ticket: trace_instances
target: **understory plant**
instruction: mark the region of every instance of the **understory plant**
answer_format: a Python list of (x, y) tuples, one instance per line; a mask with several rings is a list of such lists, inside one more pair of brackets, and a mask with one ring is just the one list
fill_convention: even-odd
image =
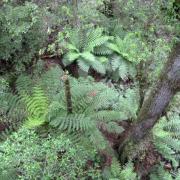
[[(38, 79), (31, 80), (29, 76), (23, 75), (18, 78), (16, 82), (17, 91), (17, 95), (13, 95), (8, 93), (1, 97), (2, 102), (6, 102), (6, 107), (4, 107), (3, 112), (8, 118), (14, 118), (23, 112), (21, 124), (23, 125), (23, 129), (30, 129), (43, 128), (43, 125), (48, 125), (50, 129), (52, 129), (60, 133), (65, 133), (75, 143), (83, 146), (87, 151), (95, 149), (98, 151), (102, 151), (108, 147), (113, 154), (113, 152), (100, 130), (102, 128), (110, 132), (119, 134), (123, 131), (122, 127), (118, 125), (118, 122), (128, 119), (132, 119), (136, 118), (136, 113), (138, 106), (138, 91), (135, 89), (119, 92), (113, 88), (111, 88), (101, 82), (97, 83), (91, 78), (86, 79), (82, 78), (76, 79), (62, 74), (62, 70), (58, 68), (52, 68), (44, 74)], [(109, 170), (108, 177), (118, 177), (118, 174), (113, 173), (113, 167)], [(68, 98), (71, 98), (72, 104), (72, 112), (68, 111)], [(70, 91), (72, 97), (67, 97), (67, 91)], [(35, 163), (37, 169), (37, 171), (41, 171), (39, 165)], [(116, 162), (116, 156), (112, 154), (113, 158)], [(67, 79), (69, 82), (69, 87), (67, 87)], [(31, 169), (31, 164), (27, 167)], [(18, 149), (15, 146), (14, 149)], [(117, 171), (121, 171), (121, 167), (120, 169)], [(6, 173), (3, 169), (3, 173)]]
[[(179, 0), (154, 0), (148, 1), (138, 0), (61, 0), (1, 0), (0, 5), (0, 141), (0, 179), (4, 180), (17, 179), (59, 179), (65, 180), (73, 179), (92, 180), (137, 180), (141, 179), (160, 180), (180, 180), (180, 163), (180, 97), (178, 92), (180, 88), (179, 63), (179, 51), (180, 47), (179, 40)], [(168, 57), (173, 48), (172, 56)]]
[[(46, 72), (40, 79), (33, 82), (28, 76), (23, 75), (19, 77), (16, 83), (17, 87), (17, 95), (13, 95), (8, 93), (0, 97), (6, 106), (3, 110), (6, 115), (10, 118), (14, 115), (24, 117), (25, 122), (24, 125), (29, 128), (37, 127), (45, 123), (47, 123), (55, 128), (57, 128), (61, 131), (84, 133), (94, 144), (96, 146), (102, 149), (105, 147), (105, 141), (101, 133), (98, 128), (102, 126), (114, 133), (120, 133), (124, 129), (117, 124), (120, 121), (136, 118), (136, 112), (138, 108), (138, 91), (136, 88), (125, 91), (118, 91), (115, 89), (109, 87), (101, 82), (97, 83), (91, 78), (87, 79), (81, 78), (77, 79), (70, 77), (64, 81), (63, 79), (66, 75), (62, 75), (62, 70), (58, 68), (53, 68)], [(71, 106), (71, 112), (69, 112), (69, 106)], [(65, 84), (68, 80), (69, 85)], [(71, 100), (71, 104), (67, 103)]]
[(27, 2), (22, 5), (11, 5), (10, 3), (4, 4), (0, 7), (0, 21), (1, 25), (0, 30), (0, 59), (1, 67), (0, 71), (2, 74), (6, 70), (8, 70), (16, 73), (28, 69), (29, 66), (32, 65), (32, 59), (38, 55), (38, 51), (42, 46), (45, 41), (46, 35), (46, 29), (43, 25), (43, 20), (42, 15), (38, 6), (30, 2)]
[(133, 33), (129, 32), (124, 35), (125, 36), (120, 37), (118, 36), (114, 37), (114, 40), (110, 41), (107, 45), (107, 47), (114, 52), (110, 55), (109, 60), (107, 64), (107, 70), (112, 78), (116, 80), (120, 78), (124, 80), (128, 78), (129, 77), (134, 78), (136, 75), (136, 65), (145, 60), (148, 58), (148, 50), (145, 43), (139, 38), (137, 33)]
[[(95, 178), (99, 179), (101, 175), (100, 174), (98, 160), (96, 160), (97, 152), (95, 151), (88, 152), (81, 146), (74, 145), (64, 134), (56, 135), (49, 135), (45, 138), (39, 137), (35, 131), (24, 128), (22, 128), (18, 131), (13, 133), (4, 143), (0, 145), (0, 178), (4, 180), (9, 179), (54, 179), (58, 178), (63, 180), (70, 179), (75, 179), (79, 178), (83, 179), (88, 178)], [(88, 161), (92, 161), (94, 163), (93, 167), (87, 165)]]
[(100, 73), (105, 74), (105, 68), (103, 64), (103, 63), (107, 61), (107, 59), (104, 55), (105, 55), (110, 52), (107, 49), (107, 48), (103, 50), (103, 48), (99, 54), (101, 56), (96, 56), (95, 53), (95, 48), (96, 50), (96, 55), (97, 53), (97, 48), (99, 48), (103, 46), (110, 38), (109, 36), (103, 34), (103, 29), (98, 27), (99, 28), (82, 29), (72, 30), (68, 33), (67, 37), (67, 41), (65, 41), (65, 47), (67, 50), (63, 58), (63, 62), (65, 66), (72, 64), (73, 62), (77, 62), (77, 63), (79, 67), (82, 71), (87, 72), (89, 71), (90, 67)]

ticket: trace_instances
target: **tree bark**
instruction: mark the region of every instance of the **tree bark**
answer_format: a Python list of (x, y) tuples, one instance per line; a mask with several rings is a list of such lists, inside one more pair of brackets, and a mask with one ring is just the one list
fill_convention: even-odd
[(155, 88), (152, 91), (147, 99), (144, 103), (142, 107), (138, 116), (138, 122), (134, 128), (132, 135), (131, 134), (132, 138), (135, 142), (137, 142), (144, 138), (152, 128), (161, 116), (162, 114), (165, 110), (173, 96), (177, 93), (176, 92), (180, 90), (180, 43), (176, 44), (174, 49), (162, 72), (158, 81)]
[(73, 113), (72, 100), (71, 94), (71, 90), (68, 74), (68, 72), (66, 71), (63, 76), (62, 79), (64, 81), (65, 89), (66, 102), (67, 108), (67, 114), (72, 114)]
[(128, 145), (129, 144), (135, 144), (137, 145), (145, 139), (155, 124), (156, 124), (168, 105), (170, 101), (175, 94), (176, 92), (180, 90), (180, 43), (177, 43), (174, 48), (158, 80), (154, 89), (153, 89), (148, 97), (143, 104), (141, 108), (137, 119), (137, 123), (129, 130), (119, 146), (119, 153), (121, 154)]
[(79, 28), (80, 27), (80, 23), (78, 15), (78, 0), (73, 0), (73, 17), (74, 15), (73, 20), (73, 25), (75, 28)]

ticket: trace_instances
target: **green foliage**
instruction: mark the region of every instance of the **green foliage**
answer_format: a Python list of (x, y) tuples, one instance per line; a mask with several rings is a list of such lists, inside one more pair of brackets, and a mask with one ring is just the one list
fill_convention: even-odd
[(111, 49), (116, 53), (118, 54), (128, 61), (132, 62), (137, 64), (138, 63), (142, 61), (142, 60), (146, 60), (148, 56), (148, 51), (146, 47), (145, 43), (144, 43), (139, 39), (135, 33), (127, 33), (123, 39), (119, 38), (121, 37), (116, 37), (113, 43), (109, 43), (108, 46)]
[(25, 3), (24, 5), (14, 6), (7, 4), (3, 5), (0, 9), (0, 21), (1, 25), (0, 30), (0, 58), (2, 62), (7, 63), (11, 66), (12, 70), (16, 70), (21, 71), (28, 67), (32, 61), (33, 57), (38, 54), (38, 52), (44, 41), (44, 37), (45, 33), (42, 29), (42, 23), (43, 23), (38, 6), (34, 4), (30, 3)]
[[(148, 35), (151, 36), (153, 32), (160, 30), (162, 25), (165, 27), (174, 22), (177, 22), (177, 18), (178, 14), (175, 10), (175, 0), (163, 1), (165, 0), (151, 1), (142, 1), (130, 0), (126, 1), (120, 0), (116, 0), (116, 7), (114, 11), (114, 18), (118, 19), (125, 28), (126, 29), (132, 29), (130, 30), (138, 29), (142, 31), (143, 31), (143, 33)], [(151, 7), (151, 12), (149, 9), (150, 5)], [(171, 14), (170, 16), (170, 12), (172, 12)]]
[[(136, 99), (133, 103), (132, 99), (137, 98), (137, 96), (133, 96), (134, 93), (130, 94), (127, 91), (126, 97), (123, 97), (124, 94), (119, 94), (119, 92), (112, 88), (108, 87), (102, 83), (96, 83), (91, 80), (91, 81), (83, 79), (75, 80), (77, 79), (71, 79), (70, 83), (71, 85), (71, 90), (73, 110), (73, 114), (67, 114), (66, 102), (66, 98), (63, 91), (59, 92), (54, 98), (49, 108), (49, 113), (48, 118), (49, 116), (50, 125), (59, 129), (60, 130), (67, 130), (70, 132), (75, 132), (79, 133), (80, 132), (84, 133), (93, 141), (94, 145), (101, 149), (105, 146), (103, 138), (97, 127), (102, 123), (103, 123), (106, 128), (110, 131), (118, 132), (122, 132), (123, 129), (117, 126), (116, 122), (136, 117), (135, 116), (135, 112), (137, 111), (136, 107), (138, 107), (138, 102)], [(119, 106), (124, 102), (128, 102), (126, 104)], [(134, 106), (129, 106), (128, 101), (131, 105), (134, 104)], [(102, 138), (102, 143), (99, 142)]]
[(180, 108), (179, 110), (180, 104), (180, 92), (177, 92), (175, 96), (173, 98), (169, 105), (168, 112), (169, 110), (170, 115), (175, 113), (176, 114), (180, 114)]
[(159, 77), (160, 73), (163, 68), (164, 64), (167, 60), (170, 52), (171, 50), (171, 45), (167, 43), (164, 39), (156, 39), (156, 43), (154, 43), (153, 52), (151, 53), (151, 57), (153, 60), (151, 64), (148, 68), (149, 68), (149, 73), (148, 80), (150, 81), (154, 81)]
[(105, 179), (116, 180), (120, 179), (121, 180), (138, 180), (137, 175), (134, 171), (133, 163), (129, 162), (127, 163), (123, 166), (122, 167), (116, 159), (113, 159), (110, 170), (110, 173), (106, 172), (103, 173), (105, 173), (104, 176), (105, 174)]
[(37, 86), (36, 88), (36, 85), (33, 89), (32, 95), (30, 96), (26, 94), (22, 94), (22, 96), (21, 100), (25, 102), (27, 111), (27, 119), (24, 125), (26, 126), (24, 127), (33, 128), (39, 126), (45, 123), (46, 119), (46, 115), (48, 112), (48, 100), (46, 96), (41, 88)]
[(2, 94), (8, 91), (9, 87), (9, 85), (6, 79), (0, 76), (0, 94)]
[(91, 178), (99, 178), (100, 174), (98, 169), (98, 164), (93, 167), (95, 168), (88, 167), (87, 169), (86, 164), (88, 160), (95, 160), (96, 152), (92, 151), (87, 153), (83, 147), (73, 145), (71, 141), (62, 134), (59, 136), (53, 136), (49, 135), (45, 138), (40, 138), (34, 131), (25, 129), (20, 129), (19, 131), (12, 134), (5, 142), (0, 145), (0, 177), (7, 177), (11, 176), (12, 179), (55, 179), (61, 177), (62, 180), (69, 179), (76, 179), (78, 178), (83, 179), (88, 177)]
[[(143, 94), (151, 83), (155, 82), (160, 73), (174, 42), (179, 36), (178, 10), (179, 6), (178, 2), (174, 0), (143, 1), (131, 0), (97, 0), (66, 1), (49, 0), (45, 1), (37, 0), (3, 0), (0, 4), (0, 74), (8, 73), (9, 81), (4, 76), (0, 78), (0, 128), (4, 129), (0, 135), (1, 139), (8, 134), (17, 129), (22, 125), (22, 129), (8, 138), (4, 143), (0, 144), (0, 179), (59, 179), (96, 179), (138, 179), (131, 161), (124, 166), (120, 165), (113, 153), (111, 152), (113, 159), (110, 167), (104, 167), (104, 172), (100, 175), (99, 161), (96, 162), (94, 149), (107, 150), (109, 144), (99, 129), (103, 129), (113, 134), (120, 134), (124, 129), (118, 125), (121, 120), (133, 120), (137, 118), (137, 112), (139, 108), (139, 90)], [(172, 162), (174, 170), (169, 173), (163, 169), (161, 165), (154, 169), (150, 175), (150, 179), (179, 179), (180, 176), (176, 169), (180, 160), (179, 107), (179, 95), (177, 95), (170, 105), (166, 116), (162, 117), (153, 130), (153, 141), (155, 146), (164, 159)], [(55, 56), (63, 61), (65, 68), (70, 65), (78, 65), (79, 75), (87, 74), (91, 68), (107, 78), (108, 82), (109, 88), (105, 83), (97, 82), (89, 77), (76, 79), (69, 77), (72, 106), (72, 113), (68, 113), (66, 91), (63, 72), (60, 68), (53, 68), (44, 73), (44, 64), (48, 63), (49, 59), (37, 62), (39, 55), (53, 58)], [(37, 136), (34, 131), (24, 128), (44, 130), (46, 138)], [(17, 78), (9, 72), (15, 72), (19, 75), (21, 71), (28, 71), (31, 75), (22, 75)], [(136, 84), (143, 84), (140, 90), (136, 88)], [(48, 44), (43, 44), (48, 33)], [(137, 71), (139, 80), (144, 82), (137, 82)], [(55, 131), (62, 135), (57, 137)], [(141, 69), (137, 65), (141, 63)], [(52, 135), (46, 135), (51, 131)], [(9, 92), (12, 87), (13, 93)], [(67, 138), (71, 139), (71, 143)]]
[[(31, 83), (27, 82), (23, 82), (25, 80), (29, 80), (27, 76), (23, 76), (25, 77), (23, 79), (22, 76), (18, 79), (17, 83), (18, 87), (16, 88), (20, 91), (18, 91), (18, 95), (14, 95), (10, 93), (5, 93), (1, 94), (0, 98), (1, 100), (1, 111), (8, 119), (12, 119), (12, 122), (22, 121), (25, 117), (27, 119), (24, 125), (29, 128), (33, 128), (41, 125), (45, 123), (46, 119), (46, 115), (48, 112), (48, 100), (41, 87), (35, 86), (33, 88), (31, 94), (26, 91), (30, 87), (27, 85), (31, 85)], [(24, 90), (22, 90), (22, 85), (24, 85)], [(22, 82), (20, 82), (21, 78)]]
[(172, 161), (174, 167), (176, 167), (179, 165), (180, 155), (179, 157), (180, 143), (180, 136), (179, 132), (180, 128), (180, 118), (178, 114), (174, 114), (170, 116), (169, 116), (167, 120), (166, 117), (162, 117), (160, 120), (160, 121), (155, 127), (153, 133), (154, 131), (154, 142), (156, 147), (161, 154), (167, 159)]
[(114, 53), (110, 56), (109, 61), (107, 65), (107, 70), (112, 77), (112, 79), (117, 80), (120, 78), (124, 80), (128, 78), (129, 77), (134, 78), (136, 75), (136, 65), (142, 61), (144, 61), (148, 59), (149, 53), (147, 48), (144, 42), (134, 33), (128, 33), (121, 38), (117, 36), (116, 36), (113, 41), (108, 43), (107, 47), (113, 51)]
[[(123, 53), (135, 62), (139, 62), (138, 59), (147, 62), (143, 62), (143, 69), (137, 69), (141, 71), (141, 75), (145, 77), (146, 82), (144, 86), (146, 86), (153, 83), (159, 75), (166, 60), (175, 38), (179, 37), (179, 23), (177, 17), (179, 11), (173, 9), (177, 7), (174, 0), (166, 1), (162, 0), (154, 1), (142, 1), (130, 0), (126, 1), (120, 0), (115, 0), (112, 12), (114, 18), (107, 18), (105, 23), (103, 25), (111, 35), (120, 37), (121, 41), (127, 36), (127, 41), (123, 41), (122, 47)], [(134, 41), (138, 48), (133, 48)], [(118, 79), (118, 70), (115, 77)], [(123, 73), (125, 78), (128, 73)], [(137, 39), (140, 43), (136, 44)], [(128, 51), (124, 50), (127, 46)], [(173, 12), (172, 14), (167, 13), (169, 12)], [(117, 48), (113, 46), (116, 50), (117, 52)], [(151, 10), (148, 8), (151, 7)], [(140, 47), (137, 46), (140, 45)]]
[(90, 0), (92, 1), (85, 0), (81, 0), (83, 1), (78, 1), (78, 5), (77, 12), (78, 16), (81, 21), (80, 21), (83, 27), (84, 26), (89, 26), (100, 25), (103, 17), (104, 19), (105, 17), (105, 15), (98, 10), (103, 7), (103, 5), (104, 1), (102, 0)]
[(11, 133), (13, 129), (14, 130), (18, 128), (24, 118), (26, 113), (25, 112), (24, 104), (20, 102), (20, 98), (16, 95), (13, 94), (9, 92), (9, 89), (4, 92), (0, 93), (0, 123), (7, 128), (3, 130), (6, 132), (2, 132), (0, 133), (4, 135), (2, 135), (1, 138), (5, 138), (7, 134)]
[(169, 172), (165, 171), (161, 165), (160, 167), (156, 167), (155, 173), (154, 171), (150, 176), (150, 179), (153, 180), (173, 180), (173, 179)]
[(68, 115), (67, 108), (67, 100), (65, 94), (65, 87), (63, 80), (57, 74), (61, 72), (58, 68), (54, 68), (42, 75), (42, 77), (34, 82), (26, 76), (21, 76), (18, 79), (16, 84), (19, 95), (10, 95), (6, 97), (7, 109), (10, 109), (9, 113), (9, 117), (12, 117), (10, 112), (23, 111), (19, 107), (23, 106), (24, 118), (26, 127), (33, 128), (47, 122), (53, 127), (57, 128), (61, 131), (65, 130), (70, 133), (71, 132), (82, 133), (93, 142), (96, 147), (104, 149), (106, 142), (98, 128), (101, 124), (111, 132), (119, 133), (123, 131), (123, 128), (119, 127), (117, 123), (119, 121), (136, 118), (136, 112), (138, 108), (138, 93), (135, 89), (119, 92), (115, 88), (110, 88), (106, 85), (102, 83), (97, 83), (92, 79), (87, 79), (81, 78), (77, 80), (70, 77), (70, 86), (71, 90), (73, 113)]
[[(111, 38), (103, 34), (103, 30), (104, 29), (100, 28), (93, 29), (95, 28), (88, 30), (85, 29), (73, 30), (68, 34), (68, 40), (66, 44), (65, 42), (65, 48), (67, 48), (67, 52), (64, 57), (63, 60), (64, 65), (66, 66), (74, 62), (76, 60), (78, 64), (80, 69), (86, 72), (88, 72), (89, 68), (91, 67), (100, 73), (105, 74), (105, 69), (103, 63), (103, 62), (108, 60), (104, 57), (98, 57), (94, 55), (94, 52), (95, 48), (98, 48), (104, 45), (104, 44)], [(98, 53), (103, 55), (107, 52), (106, 51), (102, 51), (104, 52), (100, 52)], [(101, 47), (101, 51), (103, 50)]]
[(179, 171), (176, 175), (176, 180), (179, 180), (180, 178), (180, 173)]
[(137, 179), (137, 176), (133, 169), (134, 168), (132, 163), (127, 163), (129, 164), (126, 164), (124, 168), (121, 172), (120, 175), (120, 179), (125, 180), (133, 180)]
[(164, 169), (162, 165), (159, 166), (154, 168), (150, 175), (150, 180), (163, 180), (161, 179), (166, 180), (174, 180), (172, 179), (179, 180), (180, 178), (180, 172), (175, 172), (177, 173), (172, 172), (168, 172), (168, 171)]
[(136, 68), (135, 64), (132, 63), (127, 61), (127, 60), (122, 57), (123, 56), (117, 55), (115, 54), (110, 57), (110, 60), (108, 64), (107, 65), (107, 72), (110, 74), (112, 79), (115, 80), (119, 80), (120, 77), (122, 79), (125, 80), (129, 77), (134, 78), (136, 75)]

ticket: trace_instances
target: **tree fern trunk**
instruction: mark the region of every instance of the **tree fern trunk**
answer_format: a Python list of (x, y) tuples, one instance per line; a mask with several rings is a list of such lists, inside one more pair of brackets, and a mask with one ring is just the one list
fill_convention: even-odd
[(73, 111), (72, 103), (71, 90), (69, 79), (68, 74), (66, 71), (63, 77), (65, 88), (65, 93), (67, 108), (67, 114), (71, 114)]
[(134, 144), (138, 145), (149, 133), (150, 131), (157, 122), (162, 115), (175, 93), (180, 90), (180, 43), (176, 43), (174, 50), (168, 60), (162, 72), (158, 81), (157, 82), (155, 87), (150, 94), (143, 104), (139, 114), (138, 117), (138, 121), (129, 132), (127, 132), (126, 136), (123, 141), (119, 146), (119, 153), (123, 152), (125, 147), (129, 144)]

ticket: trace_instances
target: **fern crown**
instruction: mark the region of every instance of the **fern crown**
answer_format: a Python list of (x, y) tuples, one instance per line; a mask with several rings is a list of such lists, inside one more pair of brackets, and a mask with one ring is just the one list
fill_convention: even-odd
[[(66, 44), (67, 50), (67, 52), (64, 57), (63, 62), (66, 66), (74, 62), (76, 60), (81, 70), (88, 72), (89, 68), (91, 67), (100, 73), (105, 74), (105, 68), (103, 64), (103, 62), (107, 61), (107, 59), (104, 55), (110, 51), (106, 48), (105, 50), (104, 46), (110, 38), (109, 36), (103, 35), (103, 29), (101, 28), (97, 28), (95, 29), (85, 30), (83, 29), (73, 30), (69, 33), (68, 40)], [(102, 56), (97, 56), (94, 54), (98, 54)]]

